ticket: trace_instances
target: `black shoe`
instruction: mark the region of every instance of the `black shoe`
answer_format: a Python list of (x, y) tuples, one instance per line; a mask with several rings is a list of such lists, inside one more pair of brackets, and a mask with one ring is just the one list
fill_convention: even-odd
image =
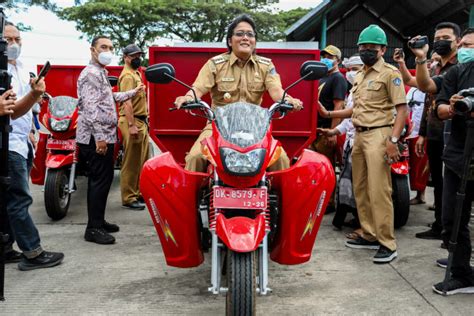
[(27, 271), (36, 269), (52, 267), (60, 264), (64, 258), (64, 254), (63, 253), (43, 251), (41, 254), (34, 258), (30, 259), (24, 257), (18, 265), (19, 270), (23, 271)]
[(99, 244), (112, 244), (115, 242), (115, 238), (111, 235), (104, 230), (106, 229), (100, 228), (89, 228), (87, 229), (86, 229), (84, 237), (86, 241), (93, 242)]
[(474, 284), (469, 284), (468, 282), (464, 282), (461, 280), (455, 279), (451, 279), (447, 281), (446, 288), (444, 293), (444, 289), (443, 282), (440, 282), (434, 285), (433, 286), (432, 288), (435, 293), (442, 295), (466, 294), (474, 294)]
[(115, 224), (111, 223), (108, 222), (104, 220), (103, 226), (102, 227), (106, 232), (111, 233), (118, 232), (119, 230), (119, 226)]
[(143, 210), (145, 209), (145, 205), (142, 204), (137, 201), (133, 201), (133, 202), (127, 204), (123, 204), (123, 207), (135, 210)]
[(379, 249), (380, 245), (378, 241), (374, 241), (372, 242), (368, 241), (361, 237), (358, 238), (354, 240), (348, 240), (345, 242), (345, 246), (350, 248), (359, 249), (371, 249), (375, 250)]
[[(446, 269), (448, 264), (448, 258), (443, 258), (436, 260), (437, 267), (438, 266), (442, 268)], [(471, 263), (471, 268), (473, 272), (473, 276), (474, 274), (474, 267)]]
[(441, 232), (436, 231), (431, 228), (431, 229), (428, 230), (420, 233), (416, 233), (415, 236), (417, 238), (421, 239), (438, 240), (442, 240), (441, 233)]
[(145, 204), (145, 201), (142, 195), (140, 195), (137, 199), (138, 202), (144, 204)]
[(379, 249), (375, 255), (373, 259), (373, 262), (376, 263), (389, 263), (397, 257), (397, 251), (395, 250), (393, 251), (382, 245), (381, 245)]
[(23, 255), (22, 253), (15, 250), (11, 250), (5, 253), (4, 254), (5, 263), (7, 264), (10, 263), (16, 263), (21, 261), (23, 257)]

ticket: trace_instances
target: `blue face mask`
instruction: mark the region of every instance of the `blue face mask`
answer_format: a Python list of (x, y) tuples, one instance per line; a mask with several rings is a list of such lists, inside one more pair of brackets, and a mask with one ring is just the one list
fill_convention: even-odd
[(463, 47), (457, 50), (457, 58), (460, 64), (466, 63), (473, 62), (474, 60), (474, 48), (467, 48)]
[(334, 65), (334, 61), (332, 59), (324, 58), (320, 60), (322, 61), (321, 62), (325, 64), (327, 67), (329, 71)]

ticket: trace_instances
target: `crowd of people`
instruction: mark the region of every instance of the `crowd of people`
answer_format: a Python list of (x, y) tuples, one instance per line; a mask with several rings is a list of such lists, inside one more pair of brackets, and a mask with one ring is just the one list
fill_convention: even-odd
[[(474, 85), (474, 29), (468, 28), (462, 34), (458, 25), (447, 22), (436, 26), (432, 53), (428, 59), (429, 46), (410, 49), (416, 57), (416, 76), (412, 75), (406, 66), (401, 49), (395, 52), (394, 58), (398, 68), (386, 62), (383, 57), (387, 50), (388, 42), (384, 29), (372, 24), (360, 32), (357, 44), (359, 53), (344, 60), (341, 50), (331, 44), (321, 51), (321, 60), (328, 68), (327, 76), (320, 80), (318, 130), (320, 135), (310, 148), (327, 156), (334, 165), (338, 135), (346, 134), (337, 193), (332, 197), (328, 210), (335, 210), (333, 225), (339, 229), (344, 225), (347, 212), (355, 215), (351, 225), (356, 228), (345, 243), (348, 248), (377, 250), (372, 259), (374, 263), (388, 263), (398, 257), (394, 226), (390, 165), (400, 159), (399, 141), (409, 115), (415, 124), (409, 139), (413, 158), (412, 170), (424, 170), (428, 160), (435, 195), (434, 210), (435, 218), (428, 231), (417, 233), (416, 238), (439, 239), (447, 246), (453, 229), (456, 194), (462, 181), (463, 151), (467, 131), (466, 122), (472, 114), (462, 115), (454, 111), (454, 103), (463, 98), (456, 93)], [(119, 231), (119, 226), (105, 220), (106, 203), (113, 177), (113, 148), (118, 127), (123, 135), (124, 156), (120, 183), (123, 207), (140, 211), (145, 208), (138, 186), (140, 171), (149, 154), (147, 124), (148, 115), (146, 95), (139, 70), (144, 52), (133, 43), (123, 49), (124, 68), (119, 79), (119, 92), (112, 92), (105, 67), (112, 61), (113, 43), (107, 36), (97, 36), (91, 43), (91, 62), (81, 73), (77, 83), (79, 116), (76, 141), (80, 150), (80, 160), (88, 165), (89, 172), (87, 198), (88, 221), (84, 236), (85, 240), (99, 244), (110, 244), (116, 242), (111, 233)], [(5, 38), (8, 43), (9, 71), (12, 75), (12, 88), (0, 97), (0, 115), (11, 115), (13, 130), (10, 137), (9, 175), (17, 180), (8, 188), (7, 203), (10, 239), (5, 252), (6, 262), (18, 262), (20, 271), (59, 265), (64, 258), (63, 254), (42, 250), (38, 232), (28, 212), (32, 199), (28, 187), (28, 179), (34, 150), (28, 137), (33, 124), (31, 110), (46, 89), (44, 80), (31, 80), (20, 62), (21, 38), (18, 29), (9, 23), (5, 28)], [(283, 92), (279, 75), (271, 60), (255, 54), (257, 29), (251, 17), (242, 14), (229, 25), (226, 38), (228, 52), (212, 58), (202, 67), (193, 85), (197, 98), (210, 93), (213, 107), (239, 101), (260, 104), (265, 90), (275, 102), (281, 99)], [(445, 289), (442, 282), (433, 285), (433, 290), (439, 294), (474, 293), (474, 276), (470, 263), (472, 249), (469, 230), (474, 181), (468, 179), (457, 243), (454, 252), (451, 278)], [(211, 135), (212, 131), (208, 123), (185, 158), (187, 171), (206, 171), (207, 162), (200, 149), (200, 141)], [(411, 180), (412, 188), (418, 192), (411, 204), (424, 203), (427, 175), (418, 179), (419, 172), (413, 172)], [(272, 167), (272, 171), (290, 167), (290, 160), (283, 150), (279, 160)], [(194, 94), (190, 91), (174, 101), (177, 108), (194, 99)], [(288, 95), (286, 99), (297, 111), (302, 109), (301, 101)], [(339, 69), (341, 62), (347, 71), (344, 76)], [(15, 240), (22, 253), (12, 249)], [(445, 129), (450, 131), (449, 139), (445, 139)], [(406, 95), (405, 86), (412, 87)], [(116, 101), (121, 105), (117, 114)], [(438, 263), (446, 263), (443, 257)], [(419, 37), (409, 40), (414, 43)]]

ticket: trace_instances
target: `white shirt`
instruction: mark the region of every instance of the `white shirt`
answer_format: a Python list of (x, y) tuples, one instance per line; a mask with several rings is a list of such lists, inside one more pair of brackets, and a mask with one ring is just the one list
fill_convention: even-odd
[[(11, 120), (12, 131), (9, 136), (9, 150), (17, 153), (21, 155), (26, 159), (28, 158), (28, 150), (29, 134), (32, 127), (32, 112), (30, 109), (26, 114), (14, 120)], [(29, 82), (30, 82), (29, 72), (25, 70), (22, 63), (17, 59), (16, 66), (9, 63), (8, 66), (8, 70), (12, 77), (12, 84), (13, 90), (16, 94), (17, 100), (19, 100), (27, 94), (31, 89)]]
[[(351, 119), (349, 118), (345, 118), (340, 124), (335, 127), (341, 134), (346, 134), (346, 137), (345, 142), (343, 147), (344, 151), (348, 145), (352, 147), (353, 145), (354, 138), (355, 134), (355, 129)], [(352, 108), (353, 104), (352, 93), (350, 93), (346, 101), (346, 108)]]
[[(411, 119), (413, 124), (413, 128), (411, 133), (408, 138), (416, 138), (419, 134), (419, 130), (423, 112), (425, 97), (425, 93), (416, 88), (411, 87), (407, 94), (407, 104), (409, 105), (409, 109), (411, 113)], [(410, 104), (410, 101), (414, 101), (413, 104)]]

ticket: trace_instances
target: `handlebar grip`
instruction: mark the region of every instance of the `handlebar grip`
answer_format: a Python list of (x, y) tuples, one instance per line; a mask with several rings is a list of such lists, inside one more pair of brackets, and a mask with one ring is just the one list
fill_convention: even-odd
[(174, 107), (173, 107), (169, 108), (170, 113), (172, 111), (178, 110), (178, 108)]

